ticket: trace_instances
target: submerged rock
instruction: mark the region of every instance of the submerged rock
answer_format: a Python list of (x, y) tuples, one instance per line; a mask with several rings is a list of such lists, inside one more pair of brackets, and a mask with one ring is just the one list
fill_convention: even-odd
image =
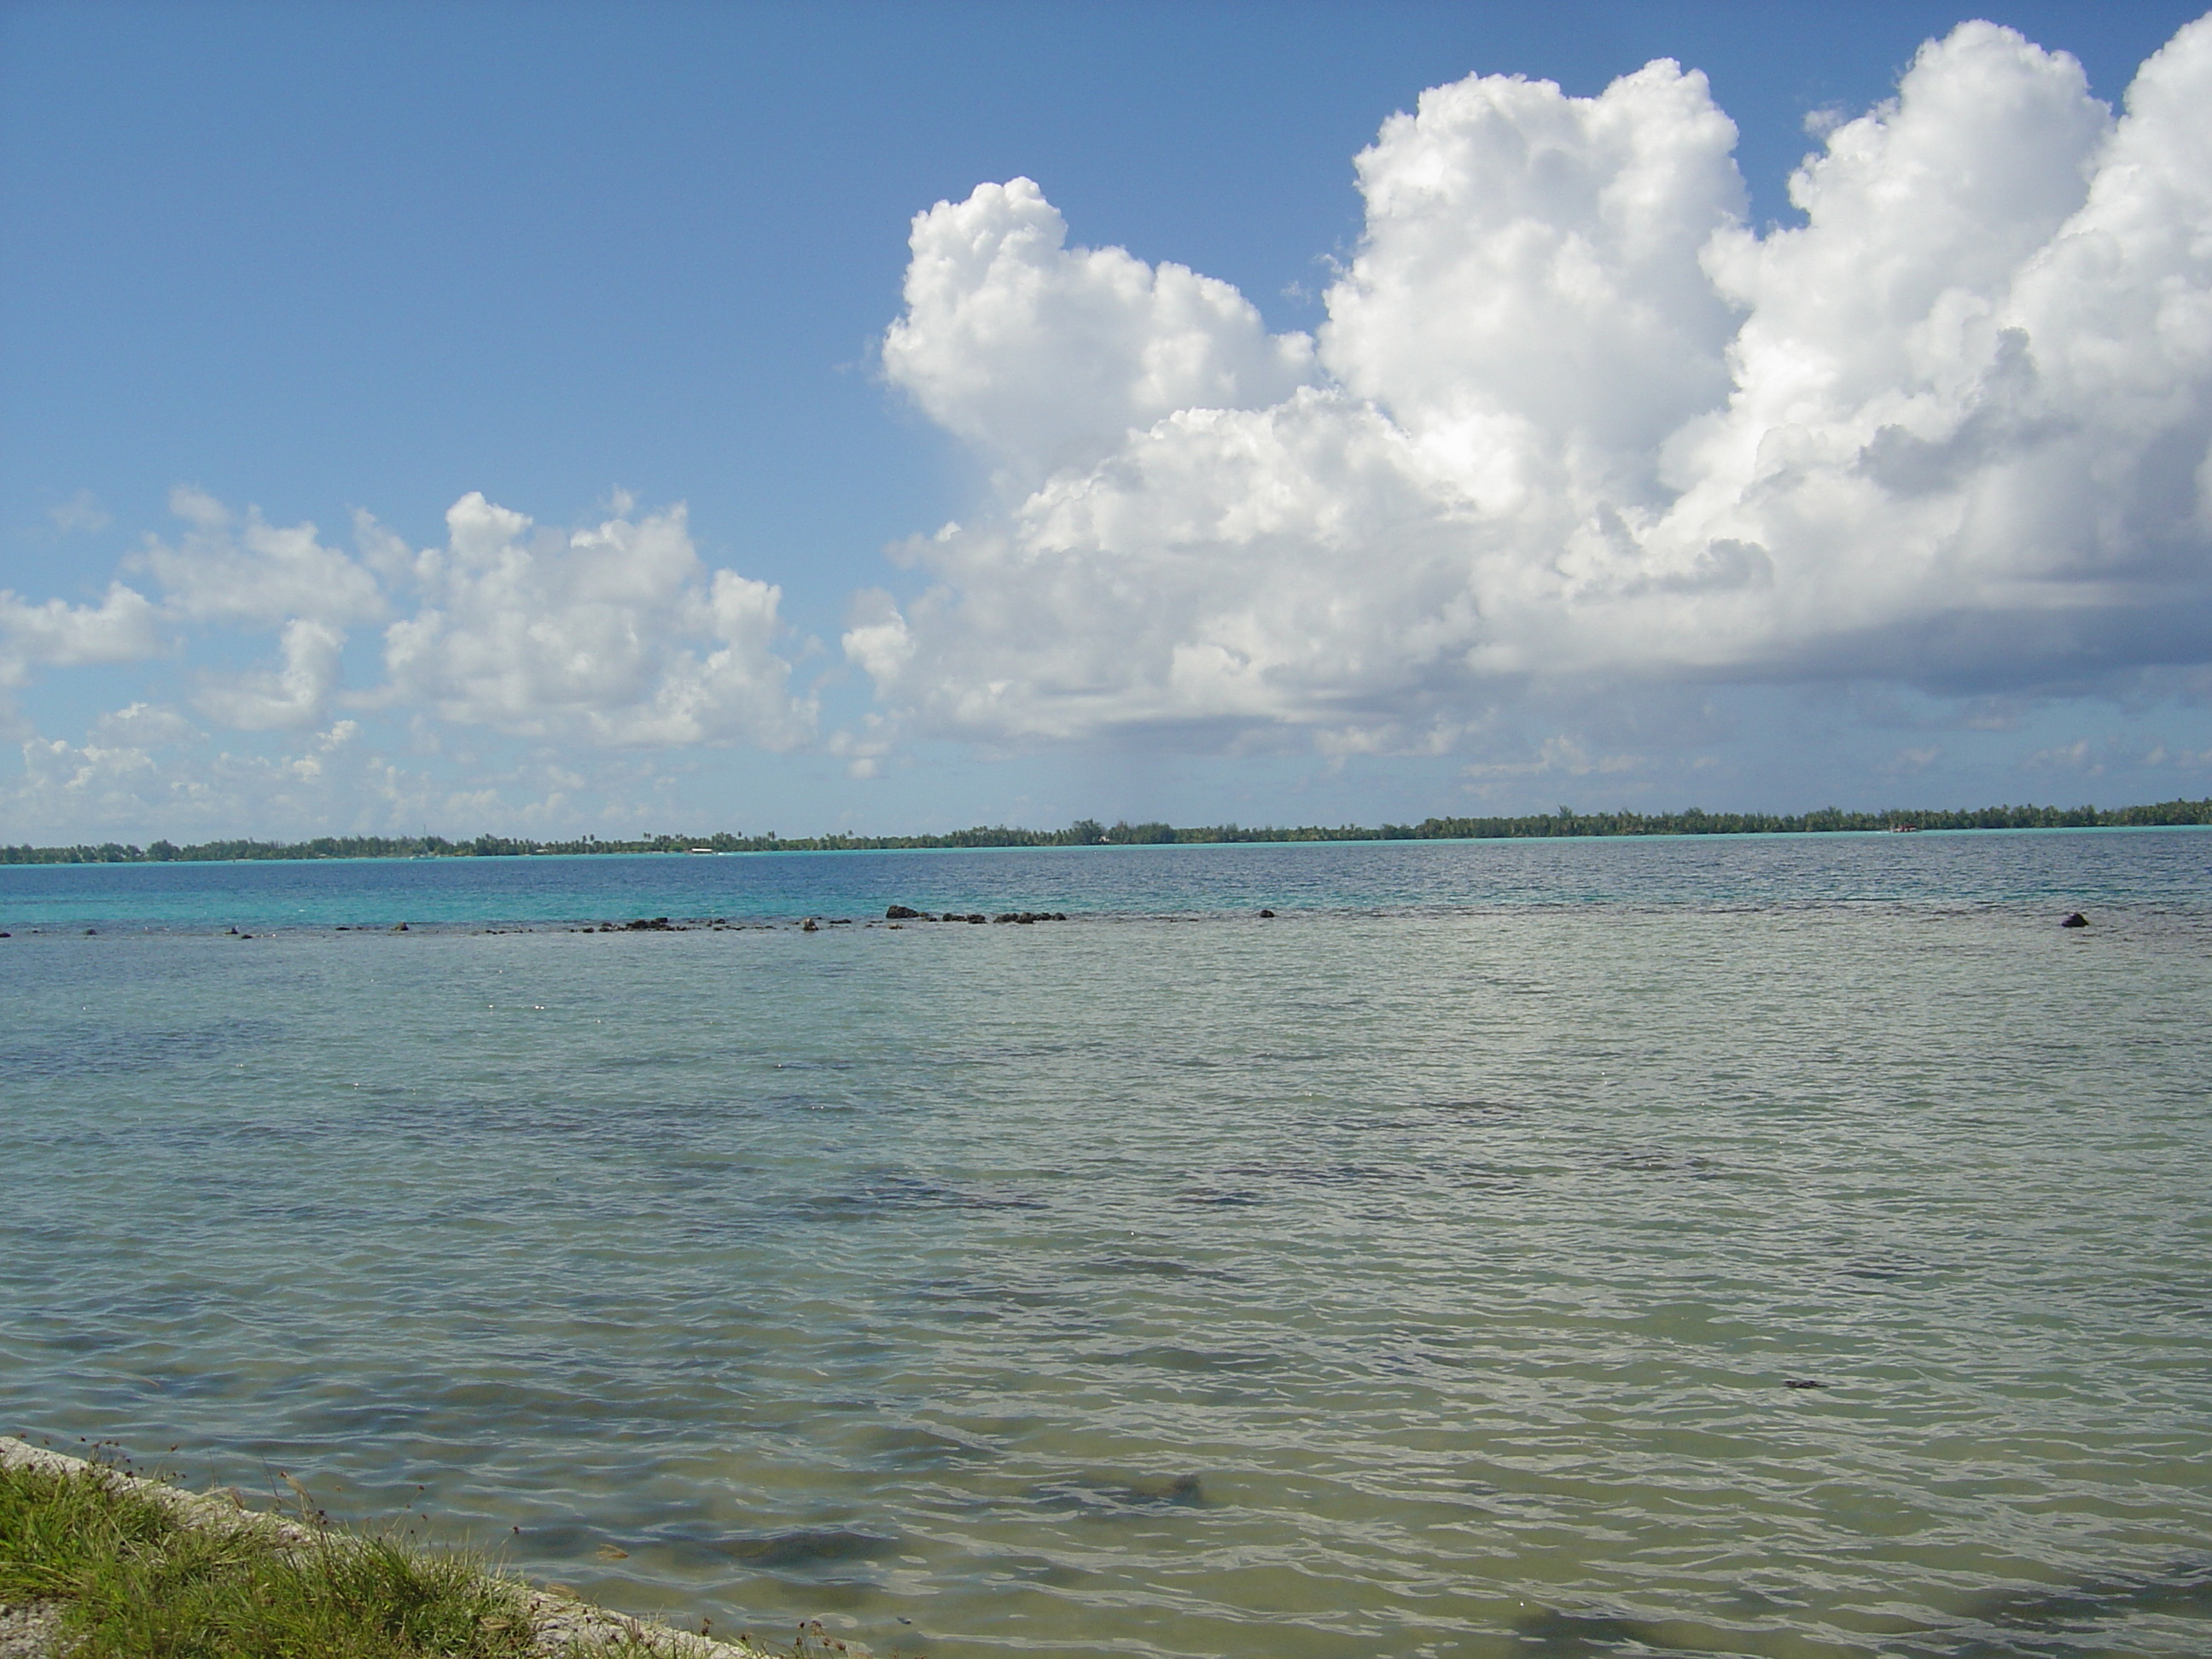
[(1273, 919), (1277, 914), (1271, 908), (1261, 908), (1258, 914), (1261, 918), (1267, 919)]
[(2059, 925), (2065, 928), (2078, 928), (2090, 926), (2085, 915), (2077, 911), (2065, 917)]
[(778, 1532), (736, 1536), (720, 1542), (720, 1552), (757, 1567), (768, 1570), (803, 1568), (825, 1563), (878, 1559), (896, 1552), (901, 1546), (897, 1538), (842, 1528), (803, 1528)]
[(1083, 1474), (1049, 1483), (1037, 1490), (1037, 1497), (1057, 1504), (1072, 1504), (1084, 1508), (1110, 1507), (1135, 1510), (1206, 1507), (1208, 1503), (1201, 1477), (1194, 1473), (1175, 1476), (1138, 1477), (1125, 1482)]
[(884, 917), (889, 921), (901, 921), (918, 919), (927, 919), (923, 913), (902, 904), (894, 903), (887, 908)]

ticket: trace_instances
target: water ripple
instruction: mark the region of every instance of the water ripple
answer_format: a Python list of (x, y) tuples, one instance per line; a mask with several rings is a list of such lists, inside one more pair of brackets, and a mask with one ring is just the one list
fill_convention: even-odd
[[(422, 1515), (612, 1604), (770, 1632), (816, 1615), (891, 1654), (978, 1655), (1005, 1645), (1184, 1656), (1735, 1654), (1771, 1659), (2180, 1658), (2212, 1650), (2212, 1277), (2207, 1274), (2212, 938), (2189, 882), (2076, 938), (2002, 890), (2077, 878), (2046, 849), (1967, 900), (1439, 908), (1290, 923), (696, 933), (21, 937), (7, 943), (14, 1020), (0, 1055), (0, 1121), (15, 1178), (0, 1224), (0, 1427), (112, 1438), (255, 1492), (281, 1467), (344, 1516)], [(1747, 882), (1788, 884), (1765, 850)]]

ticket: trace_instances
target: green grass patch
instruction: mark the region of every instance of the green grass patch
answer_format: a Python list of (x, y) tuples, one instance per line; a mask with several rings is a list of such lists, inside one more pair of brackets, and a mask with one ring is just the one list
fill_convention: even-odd
[(155, 1498), (95, 1468), (64, 1472), (19, 1467), (0, 1470), (0, 1604), (51, 1600), (63, 1604), (63, 1648), (76, 1659), (522, 1659), (532, 1650), (533, 1621), (518, 1585), (491, 1572), (480, 1556), (425, 1550), (391, 1534), (320, 1532), (305, 1544), (289, 1546), (241, 1516), (237, 1527), (187, 1525)]

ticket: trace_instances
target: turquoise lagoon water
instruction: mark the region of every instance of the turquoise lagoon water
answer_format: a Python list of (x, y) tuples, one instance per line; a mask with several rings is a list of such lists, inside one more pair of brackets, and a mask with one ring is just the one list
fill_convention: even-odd
[[(611, 1605), (773, 1636), (810, 1617), (884, 1654), (1372, 1655), (2199, 1656), (2212, 1650), (2212, 834), (2143, 832), (1, 870), (0, 1427), (64, 1445), (105, 1437), (190, 1477), (267, 1492), (287, 1470), (343, 1518), (412, 1516)], [(888, 905), (1067, 911), (1064, 924), (867, 926)], [(585, 935), (563, 926), (661, 915), (726, 927)]]

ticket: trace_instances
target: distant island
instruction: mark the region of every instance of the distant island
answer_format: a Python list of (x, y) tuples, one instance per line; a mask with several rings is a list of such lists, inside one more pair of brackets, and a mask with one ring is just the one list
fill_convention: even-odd
[(984, 825), (939, 835), (780, 836), (776, 833), (649, 834), (633, 838), (544, 841), (486, 835), (457, 842), (439, 836), (325, 836), (296, 842), (224, 839), (181, 847), (162, 839), (145, 847), (112, 842), (64, 847), (0, 846), (0, 864), (61, 864), (711, 853), (756, 853), (1236, 843), (1500, 839), (1703, 835), (1780, 835), (1879, 831), (2212, 825), (2212, 798), (2116, 808), (2008, 805), (1968, 810), (1891, 810), (1870, 812), (1826, 808), (1801, 815), (1710, 812), (1696, 808), (1672, 813), (1579, 812), (1564, 805), (1553, 813), (1514, 817), (1432, 817), (1412, 825), (1254, 828), (1234, 824), (1180, 828), (1159, 822), (1106, 825), (1087, 817), (1055, 831)]

